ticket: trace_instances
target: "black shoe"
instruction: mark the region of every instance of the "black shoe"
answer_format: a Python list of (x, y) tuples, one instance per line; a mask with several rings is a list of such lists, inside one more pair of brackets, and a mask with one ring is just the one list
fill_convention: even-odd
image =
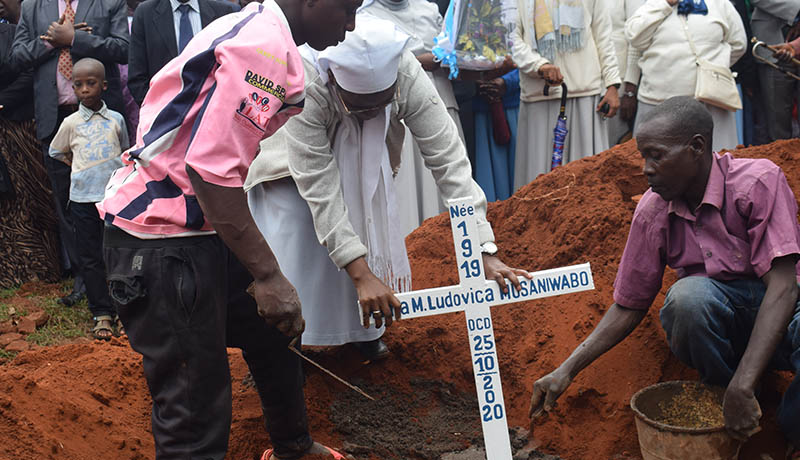
[(57, 300), (57, 302), (66, 306), (70, 307), (80, 302), (84, 298), (84, 294), (73, 291), (69, 294)]
[(367, 359), (370, 361), (377, 361), (386, 358), (390, 352), (385, 343), (380, 338), (371, 341), (361, 342), (354, 342), (353, 344), (358, 351)]

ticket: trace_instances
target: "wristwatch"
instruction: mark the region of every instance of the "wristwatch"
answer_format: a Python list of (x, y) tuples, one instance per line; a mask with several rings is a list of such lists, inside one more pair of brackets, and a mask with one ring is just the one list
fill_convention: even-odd
[(489, 255), (494, 255), (498, 252), (498, 248), (495, 243), (491, 242), (486, 242), (481, 245), (481, 253)]
[(624, 98), (625, 97), (635, 98), (636, 97), (636, 93), (632, 91), (625, 91), (623, 94)]

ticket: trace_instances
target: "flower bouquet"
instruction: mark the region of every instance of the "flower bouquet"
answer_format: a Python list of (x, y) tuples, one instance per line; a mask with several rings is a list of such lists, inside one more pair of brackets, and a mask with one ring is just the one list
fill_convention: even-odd
[(493, 69), (497, 64), (501, 63), (510, 52), (511, 46), (511, 31), (514, 25), (515, 4), (513, 0), (452, 0), (446, 13), (442, 32), (437, 38), (433, 52), (443, 65), (450, 68), (450, 79), (457, 78), (459, 68), (480, 71)]

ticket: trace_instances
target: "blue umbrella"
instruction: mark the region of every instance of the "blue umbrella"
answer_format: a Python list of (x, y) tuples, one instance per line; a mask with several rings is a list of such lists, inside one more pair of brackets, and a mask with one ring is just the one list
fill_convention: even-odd
[[(565, 114), (565, 110), (567, 95), (567, 85), (562, 82), (561, 84), (562, 90), (560, 111), (554, 130), (554, 141), (551, 165), (551, 170), (562, 165), (564, 144), (568, 130), (566, 125), (567, 119)], [(549, 92), (549, 85), (546, 84), (543, 92), (546, 97)]]

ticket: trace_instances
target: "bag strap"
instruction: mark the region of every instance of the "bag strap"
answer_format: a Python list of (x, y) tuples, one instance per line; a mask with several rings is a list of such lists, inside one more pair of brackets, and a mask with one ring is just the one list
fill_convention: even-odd
[(695, 56), (696, 64), (699, 65), (700, 63), (700, 58), (693, 41), (689, 32), (688, 25), (687, 16), (682, 15), (678, 14), (678, 15), (682, 22), (684, 31), (689, 43), (691, 49)]

